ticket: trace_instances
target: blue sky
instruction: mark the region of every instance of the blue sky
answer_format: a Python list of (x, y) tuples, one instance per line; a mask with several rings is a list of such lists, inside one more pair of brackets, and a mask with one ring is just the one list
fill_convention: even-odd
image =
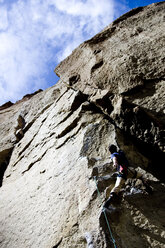
[(118, 17), (133, 8), (150, 4), (160, 1), (138, 0), (136, 1), (128, 0), (45, 0), (0, 0), (0, 105), (8, 101), (15, 102), (20, 99), (25, 95), (33, 92), (39, 89), (45, 89), (53, 85), (58, 81), (58, 77), (54, 74), (54, 69), (58, 63), (71, 53), (73, 49), (83, 42), (96, 34)]

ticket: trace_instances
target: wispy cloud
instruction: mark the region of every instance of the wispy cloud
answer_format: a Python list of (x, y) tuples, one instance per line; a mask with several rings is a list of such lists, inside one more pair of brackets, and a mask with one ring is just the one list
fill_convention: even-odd
[(49, 70), (48, 65), (52, 63), (56, 64), (70, 54), (73, 49), (86, 39), (88, 39), (98, 32), (111, 22), (114, 18), (115, 12), (115, 5), (113, 0), (69, 0), (12, 0), (6, 1), (0, 0), (0, 104), (1, 104), (9, 100), (14, 101), (20, 99), (23, 95), (34, 91), (40, 88), (45, 88), (49, 86), (48, 76)]

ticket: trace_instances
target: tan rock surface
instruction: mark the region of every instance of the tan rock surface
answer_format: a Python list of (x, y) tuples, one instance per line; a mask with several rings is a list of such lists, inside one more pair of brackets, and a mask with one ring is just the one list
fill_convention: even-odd
[[(164, 54), (164, 18), (165, 2), (136, 9), (119, 18), (90, 40), (83, 43), (56, 68), (56, 72), (61, 78), (56, 85), (29, 98), (25, 98), (21, 101), (7, 108), (1, 108), (0, 113), (0, 177), (2, 184), (0, 191), (0, 247), (5, 248), (37, 248), (80, 248), (105, 248), (114, 247), (106, 223), (104, 216), (101, 212), (102, 204), (106, 198), (114, 179), (109, 177), (113, 172), (109, 156), (108, 147), (111, 142), (125, 151), (132, 166), (148, 178), (153, 189), (153, 195), (146, 193), (146, 189), (139, 180), (133, 179), (127, 180), (125, 188), (122, 193), (123, 197), (115, 206), (115, 211), (107, 215), (117, 246), (122, 248), (153, 247), (164, 247), (165, 243), (164, 200), (165, 185), (163, 184), (164, 134)], [(98, 188), (102, 195), (98, 196), (93, 176), (98, 176)]]

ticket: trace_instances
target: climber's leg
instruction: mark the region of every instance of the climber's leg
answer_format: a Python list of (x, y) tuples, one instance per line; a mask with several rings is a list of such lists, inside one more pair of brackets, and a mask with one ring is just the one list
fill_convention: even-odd
[(136, 171), (137, 170), (132, 167), (129, 167), (128, 170), (127, 178), (133, 178), (131, 179), (137, 178), (141, 178), (142, 176), (142, 174), (140, 172)]
[(125, 183), (125, 179), (121, 177), (118, 176), (116, 180), (115, 186), (114, 187), (111, 191), (111, 193), (116, 193), (117, 195), (124, 184)]
[(146, 190), (148, 193), (152, 193), (152, 189), (148, 183), (147, 178), (144, 177), (144, 175), (135, 169), (131, 167), (129, 167), (128, 172), (128, 178), (136, 179), (140, 179), (146, 188)]
[(106, 201), (103, 206), (104, 208), (108, 208), (110, 204), (114, 201), (117, 196), (118, 193), (125, 182), (125, 181), (126, 180), (121, 177), (117, 177), (115, 185), (113, 189), (112, 189), (109, 197)]

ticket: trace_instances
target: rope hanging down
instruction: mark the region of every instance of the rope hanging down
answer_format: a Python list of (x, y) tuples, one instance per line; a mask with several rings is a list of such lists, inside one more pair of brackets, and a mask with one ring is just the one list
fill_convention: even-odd
[[(103, 209), (104, 216), (107, 224), (111, 239), (113, 243), (114, 247), (115, 248), (117, 248), (115, 239), (113, 237), (109, 222), (108, 221), (107, 214), (106, 216), (105, 209)], [(101, 202), (102, 203), (100, 192), (98, 188), (97, 183), (96, 177), (95, 175), (94, 180), (95, 182), (98, 195)]]

